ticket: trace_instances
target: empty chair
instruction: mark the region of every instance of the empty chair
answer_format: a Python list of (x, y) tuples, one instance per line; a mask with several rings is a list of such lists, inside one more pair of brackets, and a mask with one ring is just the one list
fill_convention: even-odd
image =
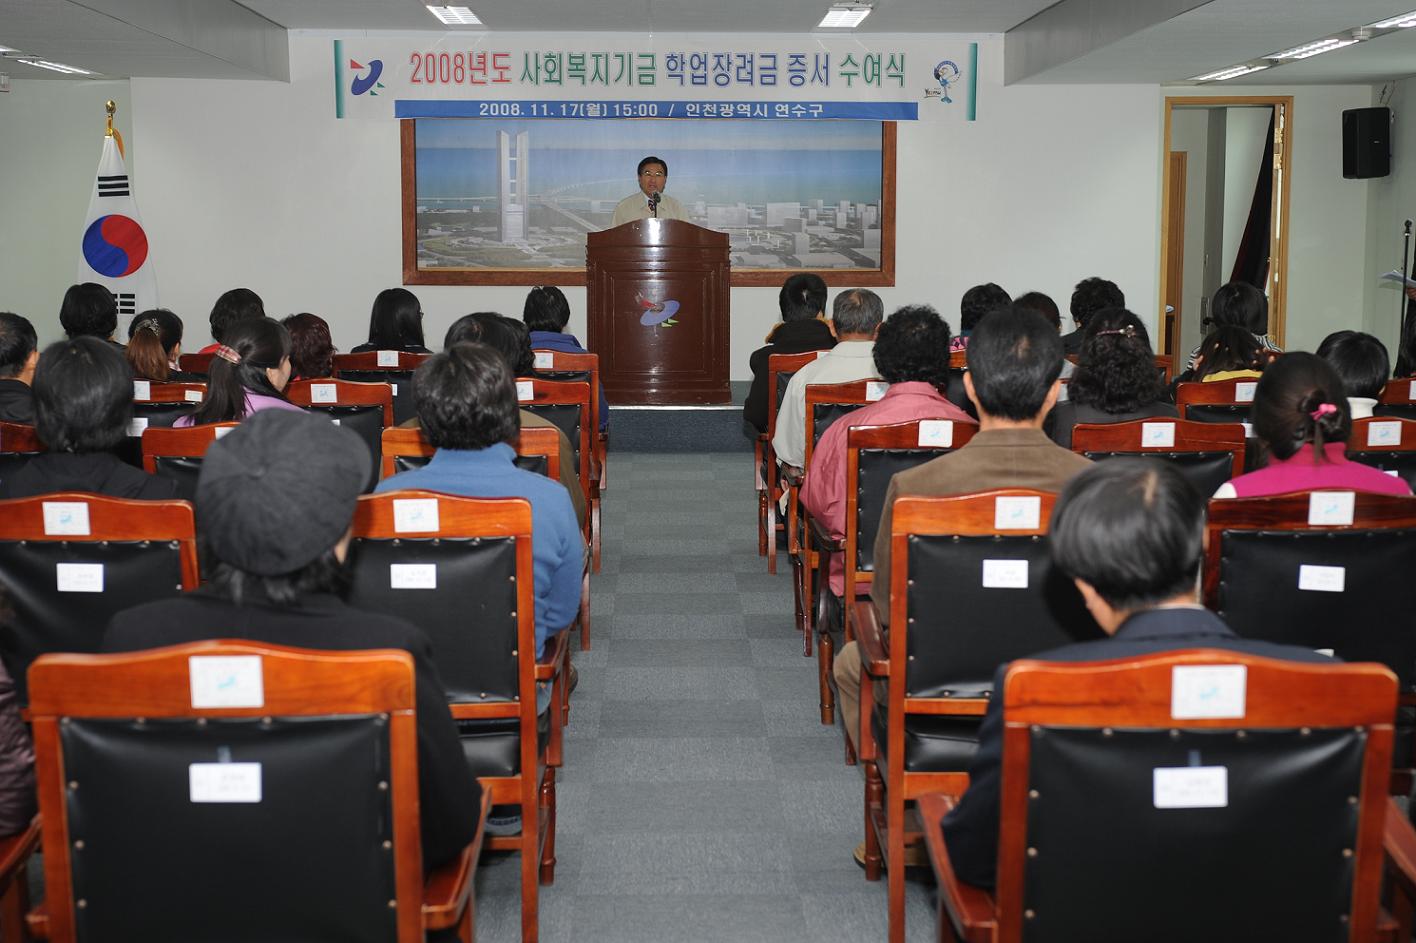
[(1247, 425), (1258, 381), (1252, 378), (1205, 382), (1184, 382), (1177, 385), (1175, 391), (1175, 400), (1181, 418), (1191, 421), (1227, 423), (1243, 422)]
[(1378, 398), (1378, 403), (1374, 410), (1374, 416), (1398, 418), (1416, 420), (1416, 377), (1402, 377), (1389, 380), (1384, 386)]
[(181, 416), (189, 413), (203, 401), (207, 384), (192, 382), (156, 382), (145, 380), (134, 380), (133, 409), (133, 419), (130, 425), (130, 436), (139, 437), (148, 426), (169, 427)]

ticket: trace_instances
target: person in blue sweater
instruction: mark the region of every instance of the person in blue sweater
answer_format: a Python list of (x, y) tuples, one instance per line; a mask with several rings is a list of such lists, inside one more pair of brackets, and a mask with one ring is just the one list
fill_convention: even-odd
[[(563, 292), (556, 286), (536, 286), (529, 291), (524, 305), (523, 321), (530, 333), (530, 344), (534, 349), (573, 353), (588, 353), (576, 337), (565, 331), (570, 315), (569, 303)], [(605, 396), (603, 383), (599, 383), (597, 392), (599, 403), (599, 432), (607, 431), (609, 419), (609, 408)]]

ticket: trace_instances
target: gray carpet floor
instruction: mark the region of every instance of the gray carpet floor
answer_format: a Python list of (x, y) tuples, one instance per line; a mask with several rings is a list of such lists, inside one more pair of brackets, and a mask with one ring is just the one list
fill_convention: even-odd
[[(752, 460), (745, 454), (614, 454), (610, 456), (610, 488), (603, 500), (603, 569), (592, 580), (592, 649), (573, 654), (581, 678), (572, 705), (558, 790), (557, 867), (554, 885), (541, 888), (540, 937), (542, 941), (837, 943), (885, 939), (887, 884), (866, 882), (851, 853), (862, 836), (862, 775), (843, 763), (840, 730), (819, 724), (815, 661), (804, 658), (793, 625), (789, 567), (771, 576), (756, 549)], [(476, 884), (479, 941), (518, 941), (520, 901), (516, 858), (508, 854), (482, 864)], [(908, 940), (934, 939), (933, 889), (924, 878), (907, 882)]]

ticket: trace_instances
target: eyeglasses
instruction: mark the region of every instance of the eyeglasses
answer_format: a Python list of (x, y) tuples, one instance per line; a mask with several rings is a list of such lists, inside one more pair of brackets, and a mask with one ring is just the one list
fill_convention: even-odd
[(641, 172), (640, 176), (649, 177), (655, 177), (659, 178), (666, 177), (666, 173), (662, 171), (646, 171)]

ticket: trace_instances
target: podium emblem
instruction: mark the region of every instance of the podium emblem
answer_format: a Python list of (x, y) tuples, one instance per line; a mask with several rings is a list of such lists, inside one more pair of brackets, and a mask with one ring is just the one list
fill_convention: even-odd
[(640, 317), (640, 324), (647, 326), (660, 326), (671, 327), (677, 324), (675, 317), (679, 310), (681, 304), (675, 300), (668, 300), (656, 301), (647, 297), (642, 293), (636, 293), (636, 300), (643, 311)]

